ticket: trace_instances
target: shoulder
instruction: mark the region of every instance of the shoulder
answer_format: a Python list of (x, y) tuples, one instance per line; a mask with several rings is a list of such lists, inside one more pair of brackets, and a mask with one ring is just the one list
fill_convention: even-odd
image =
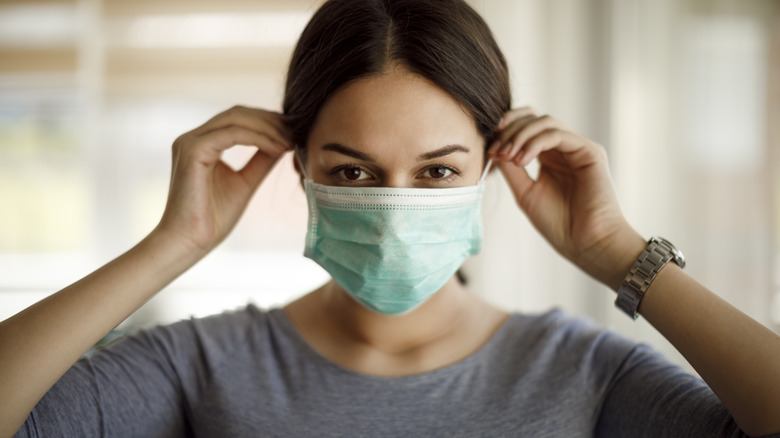
[(96, 436), (101, 434), (114, 435), (153, 436), (161, 430), (171, 431), (171, 436), (184, 434), (187, 429), (183, 406), (196, 407), (203, 398), (202, 393), (212, 385), (222, 385), (240, 364), (252, 364), (245, 358), (260, 349), (251, 343), (266, 344), (269, 313), (250, 305), (244, 308), (204, 318), (193, 318), (130, 333), (76, 363), (51, 389), (37, 405), (28, 422), (29, 430), (54, 431), (55, 436)]
[(516, 370), (527, 375), (532, 373), (536, 378), (557, 380), (570, 378), (574, 381), (602, 386), (612, 379), (615, 373), (639, 346), (636, 342), (626, 338), (584, 317), (573, 317), (558, 309), (540, 314), (513, 314), (498, 333), (491, 348), (494, 360), (499, 362), (498, 368)]
[[(161, 360), (167, 362), (191, 363), (193, 357), (206, 358), (215, 358), (226, 357), (233, 354), (252, 343), (263, 342), (267, 336), (269, 315), (272, 311), (262, 310), (251, 304), (242, 308), (200, 318), (192, 318), (169, 324), (140, 329), (129, 333), (105, 348), (109, 353), (126, 357), (133, 357), (137, 360)], [(102, 356), (99, 352), (96, 356)]]
[(615, 333), (608, 328), (600, 326), (588, 318), (580, 316), (571, 316), (559, 309), (555, 309), (548, 312), (539, 314), (526, 314), (516, 313), (512, 315), (506, 324), (504, 336), (506, 342), (513, 343), (526, 350), (530, 349), (542, 352), (552, 352), (563, 349), (570, 354), (578, 353), (585, 354), (594, 348), (608, 352), (625, 353), (636, 346), (636, 342)]

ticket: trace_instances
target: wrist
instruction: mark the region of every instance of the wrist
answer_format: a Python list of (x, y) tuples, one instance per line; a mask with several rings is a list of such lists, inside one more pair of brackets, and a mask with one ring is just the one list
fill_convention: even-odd
[(657, 236), (650, 239), (647, 246), (632, 267), (618, 291), (618, 296), (615, 302), (616, 306), (634, 319), (639, 316), (639, 307), (646, 293), (658, 275), (668, 263), (673, 261), (681, 268), (685, 268), (685, 260), (683, 254), (668, 240)]
[(611, 239), (611, 243), (605, 247), (595, 259), (599, 262), (591, 274), (599, 281), (606, 285), (614, 291), (617, 292), (634, 264), (638, 258), (647, 246), (647, 241), (641, 235), (631, 228), (629, 227), (618, 233)]
[[(163, 263), (167, 264), (182, 264), (188, 267), (191, 266), (210, 252), (211, 248), (204, 248), (182, 234), (158, 225), (150, 234), (146, 236), (138, 246), (146, 249)], [(169, 259), (169, 263), (164, 261)]]

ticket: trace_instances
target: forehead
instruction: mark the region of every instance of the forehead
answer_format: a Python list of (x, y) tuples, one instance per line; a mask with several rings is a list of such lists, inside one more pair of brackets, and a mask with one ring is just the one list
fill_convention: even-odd
[(308, 145), (311, 153), (326, 143), (339, 143), (371, 153), (415, 154), (447, 145), (460, 144), (474, 149), (483, 147), (483, 141), (474, 120), (456, 99), (424, 78), (400, 68), (394, 68), (382, 74), (357, 80), (335, 93), (326, 103), (321, 110), (311, 132)]

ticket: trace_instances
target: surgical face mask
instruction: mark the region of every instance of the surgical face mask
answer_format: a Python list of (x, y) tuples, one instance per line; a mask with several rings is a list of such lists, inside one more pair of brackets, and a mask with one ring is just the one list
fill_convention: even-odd
[(490, 166), (489, 161), (478, 185), (452, 188), (407, 188), (326, 186), (304, 179), (309, 211), (308, 226), (304, 255), (314, 260), (326, 270), (340, 286), (359, 302), (373, 311), (388, 315), (398, 315), (410, 312), (439, 290), (455, 273), (467, 256), (480, 252), (482, 238), (480, 204), (484, 186), (484, 179)]

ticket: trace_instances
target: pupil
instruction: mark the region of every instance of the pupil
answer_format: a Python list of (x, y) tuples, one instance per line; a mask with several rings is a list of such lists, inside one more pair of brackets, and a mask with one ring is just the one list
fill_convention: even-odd
[(345, 175), (347, 179), (354, 180), (359, 179), (361, 170), (356, 168), (349, 168), (345, 170)]
[(439, 167), (435, 168), (431, 168), (431, 176), (434, 178), (441, 178), (445, 176), (445, 172), (443, 168)]

